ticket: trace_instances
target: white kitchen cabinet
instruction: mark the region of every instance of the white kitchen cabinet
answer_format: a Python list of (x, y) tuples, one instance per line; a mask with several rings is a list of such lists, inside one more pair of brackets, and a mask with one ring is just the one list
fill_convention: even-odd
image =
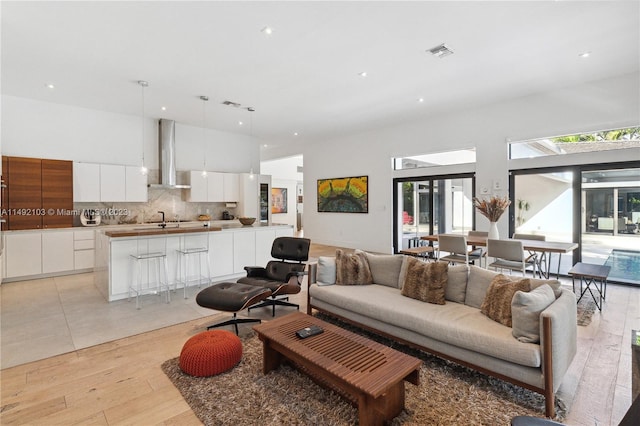
[(210, 240), (210, 247), (209, 252), (211, 268), (211, 274), (212, 278), (221, 277), (234, 274), (234, 256), (233, 245), (234, 241), (233, 234), (228, 232), (211, 232), (209, 236)]
[(74, 202), (100, 202), (100, 165), (98, 164), (73, 162), (73, 198)]
[(246, 232), (239, 231), (233, 233), (233, 246), (234, 268), (234, 273), (244, 273), (244, 266), (266, 266), (264, 265), (256, 265), (255, 246), (255, 232), (246, 231)]
[(66, 230), (62, 231), (54, 231), (42, 232), (42, 273), (44, 274), (74, 270), (74, 234), (72, 230)]
[(119, 202), (126, 201), (126, 175), (125, 166), (120, 165), (100, 164), (100, 200), (110, 202)]
[(125, 197), (127, 202), (148, 202), (147, 176), (141, 173), (140, 167), (134, 166), (125, 166)]
[(201, 171), (190, 171), (190, 188), (188, 197), (188, 201), (193, 202), (237, 202), (240, 197), (240, 192), (239, 175), (234, 173), (207, 172), (207, 176), (203, 177)]
[(255, 232), (255, 254), (256, 259), (255, 261), (256, 265), (264, 267), (269, 261), (273, 259), (271, 256), (271, 250), (273, 242), (276, 237), (276, 231), (272, 229), (260, 229)]
[(222, 202), (226, 201), (224, 192), (225, 188), (225, 181), (224, 179), (225, 173), (209, 172), (208, 175), (208, 202)]
[(201, 171), (190, 171), (190, 187), (188, 195), (188, 201), (193, 202), (208, 202), (208, 177), (203, 177)]
[(6, 259), (6, 273), (5, 278), (12, 278), (24, 276), (37, 275), (42, 274), (42, 251), (41, 232), (33, 231), (34, 232), (16, 233), (5, 233), (5, 242), (4, 255)]
[(74, 238), (74, 270), (92, 269), (95, 264), (95, 232), (92, 230), (77, 230), (73, 232)]
[(223, 173), (223, 197), (225, 202), (236, 202), (240, 200), (240, 181), (239, 174), (235, 173)]

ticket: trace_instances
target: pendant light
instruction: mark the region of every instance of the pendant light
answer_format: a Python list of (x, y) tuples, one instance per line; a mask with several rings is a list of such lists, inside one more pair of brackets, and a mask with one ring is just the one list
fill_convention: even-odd
[(142, 149), (140, 173), (143, 175), (148, 175), (148, 169), (145, 164), (144, 152), (145, 138), (145, 88), (148, 87), (148, 81), (141, 80), (137, 82), (141, 87), (141, 102), (142, 120), (141, 124), (142, 134), (141, 145)]
[(199, 97), (202, 101), (202, 133), (203, 155), (203, 167), (201, 175), (204, 179), (207, 177), (206, 154), (206, 139), (205, 135), (206, 117), (205, 108), (206, 102), (210, 99), (205, 95)]
[[(256, 110), (252, 107), (248, 107), (247, 109), (250, 114), (249, 118), (250, 128), (250, 143), (252, 140), (252, 124), (253, 118), (252, 120), (253, 115), (251, 114)], [(250, 164), (250, 170), (249, 179), (253, 181), (255, 177), (253, 169), (252, 164)], [(251, 163), (252, 163), (253, 155), (253, 150), (250, 156)]]

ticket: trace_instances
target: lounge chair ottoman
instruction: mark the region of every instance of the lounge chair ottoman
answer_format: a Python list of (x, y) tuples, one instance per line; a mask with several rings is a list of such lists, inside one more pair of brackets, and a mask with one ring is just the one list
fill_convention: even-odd
[(246, 323), (261, 322), (261, 319), (243, 318), (237, 318), (237, 312), (266, 299), (272, 295), (271, 290), (265, 287), (261, 287), (240, 283), (225, 282), (223, 283), (215, 284), (200, 291), (196, 297), (196, 303), (203, 307), (220, 311), (233, 312), (233, 318), (226, 321), (208, 326), (207, 330), (228, 325), (234, 325), (236, 336), (239, 332), (238, 327), (238, 323)]

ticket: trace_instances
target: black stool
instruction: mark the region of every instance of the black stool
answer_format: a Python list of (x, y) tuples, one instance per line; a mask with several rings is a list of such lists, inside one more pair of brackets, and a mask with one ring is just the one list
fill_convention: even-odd
[(211, 309), (234, 313), (232, 319), (216, 324), (207, 327), (207, 330), (228, 325), (234, 325), (236, 334), (239, 334), (238, 323), (250, 323), (255, 322), (260, 323), (261, 319), (243, 318), (237, 318), (237, 312), (266, 299), (271, 296), (271, 290), (264, 287), (260, 287), (239, 283), (224, 282), (207, 287), (198, 293), (196, 297), (196, 303), (200, 306)]

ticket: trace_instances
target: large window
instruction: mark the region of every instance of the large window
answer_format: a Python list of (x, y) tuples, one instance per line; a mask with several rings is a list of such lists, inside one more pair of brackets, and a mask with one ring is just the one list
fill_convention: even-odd
[(422, 168), (448, 165), (474, 163), (476, 162), (476, 152), (475, 148), (468, 148), (470, 149), (465, 149), (420, 155), (394, 158), (393, 161), (393, 166), (395, 170), (400, 170)]
[(510, 159), (532, 158), (535, 157), (581, 153), (615, 150), (640, 147), (640, 127), (609, 130), (592, 133), (578, 134), (552, 138), (544, 138), (525, 141), (511, 142), (509, 151)]
[(396, 252), (402, 249), (419, 245), (421, 236), (440, 233), (456, 233), (465, 234), (474, 227), (473, 210), (474, 176), (470, 174), (455, 176), (394, 179), (394, 189), (396, 204), (394, 235), (394, 248)]

